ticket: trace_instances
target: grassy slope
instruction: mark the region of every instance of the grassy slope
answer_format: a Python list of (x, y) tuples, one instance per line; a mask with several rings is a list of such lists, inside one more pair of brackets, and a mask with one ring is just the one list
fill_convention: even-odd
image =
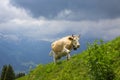
[[(90, 80), (90, 76), (88, 70), (89, 72), (88, 61), (89, 54), (88, 52), (90, 51), (86, 50), (79, 54), (74, 54), (76, 55), (72, 56), (71, 60), (67, 61), (65, 60), (61, 61), (56, 65), (52, 63), (47, 64), (45, 65), (41, 65), (37, 66), (34, 70), (30, 70), (32, 71), (26, 76), (18, 79), (19, 80)], [(110, 57), (112, 61), (111, 65), (113, 66), (114, 71), (116, 74), (116, 80), (119, 80), (120, 79), (119, 74), (120, 76), (120, 37), (117, 38), (105, 44), (106, 52), (108, 53), (109, 59)]]

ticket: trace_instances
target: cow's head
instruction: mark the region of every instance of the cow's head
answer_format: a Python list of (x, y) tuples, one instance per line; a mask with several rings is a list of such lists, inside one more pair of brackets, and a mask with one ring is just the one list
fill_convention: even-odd
[(78, 50), (76, 49), (80, 47), (80, 45), (79, 41), (80, 35), (76, 36), (78, 35), (73, 35), (70, 37), (69, 38), (72, 42), (73, 49), (76, 50)]

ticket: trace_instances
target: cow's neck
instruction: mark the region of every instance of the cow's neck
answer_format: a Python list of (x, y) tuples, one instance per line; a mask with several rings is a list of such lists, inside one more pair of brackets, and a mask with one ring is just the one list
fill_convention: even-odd
[(72, 50), (73, 46), (72, 43), (69, 45), (67, 45), (67, 49)]

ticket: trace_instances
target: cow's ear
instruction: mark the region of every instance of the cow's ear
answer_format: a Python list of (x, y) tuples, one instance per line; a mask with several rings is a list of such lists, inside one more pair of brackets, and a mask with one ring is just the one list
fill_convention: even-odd
[(74, 34), (72, 34), (72, 37), (74, 37)]
[(72, 40), (73, 40), (73, 37), (70, 37), (67, 39)]

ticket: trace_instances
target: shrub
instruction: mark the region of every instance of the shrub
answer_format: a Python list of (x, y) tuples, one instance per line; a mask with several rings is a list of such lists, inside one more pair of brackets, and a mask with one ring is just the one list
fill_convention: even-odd
[(115, 74), (113, 69), (111, 65), (111, 60), (112, 62), (111, 58), (108, 53), (110, 53), (108, 51), (110, 50), (107, 50), (109, 46), (107, 44), (107, 46), (102, 43), (104, 43), (101, 39), (100, 44), (101, 45), (98, 45), (98, 41), (96, 41), (92, 44), (88, 44), (88, 51), (89, 55), (88, 59), (89, 69), (90, 67), (89, 71), (91, 80), (113, 80), (115, 78)]

